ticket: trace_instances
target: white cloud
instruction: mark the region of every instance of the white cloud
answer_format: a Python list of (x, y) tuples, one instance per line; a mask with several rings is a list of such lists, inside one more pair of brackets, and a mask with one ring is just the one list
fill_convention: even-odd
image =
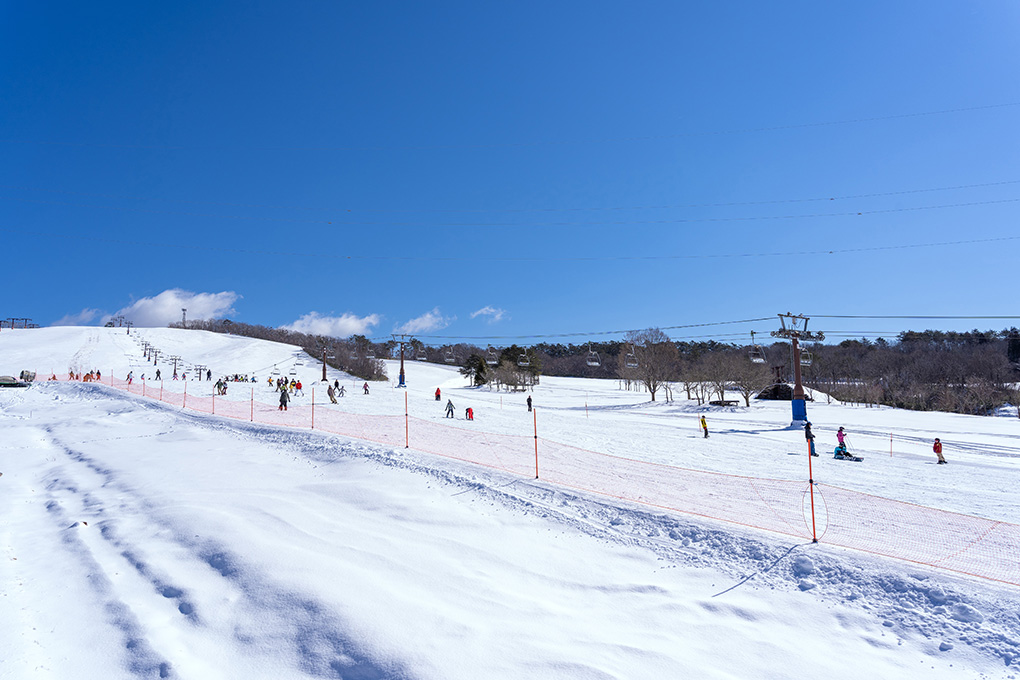
[(448, 327), (457, 317), (443, 317), (440, 310), (437, 306), (436, 308), (399, 326), (394, 329), (396, 333), (409, 334), (413, 334), (437, 330)]
[(486, 306), (470, 314), (470, 317), (473, 319), (479, 316), (489, 316), (488, 323), (494, 323), (502, 320), (506, 314), (506, 310), (490, 306)]
[(237, 293), (230, 291), (215, 293), (195, 293), (179, 289), (169, 289), (153, 297), (140, 298), (131, 305), (105, 317), (104, 321), (117, 316), (123, 316), (138, 327), (154, 327), (163, 326), (182, 319), (182, 308), (187, 310), (187, 319), (203, 319), (218, 318), (236, 313), (232, 306), (240, 297)]
[(314, 335), (320, 335), (345, 338), (355, 334), (366, 335), (372, 326), (376, 326), (381, 320), (381, 316), (377, 314), (372, 314), (365, 317), (359, 317), (350, 313), (346, 313), (339, 317), (331, 316), (325, 316), (313, 311), (303, 316), (291, 324), (280, 326), (284, 329)]
[(102, 314), (101, 310), (86, 308), (77, 314), (69, 314), (56, 321), (51, 324), (53, 326), (78, 326), (87, 325)]

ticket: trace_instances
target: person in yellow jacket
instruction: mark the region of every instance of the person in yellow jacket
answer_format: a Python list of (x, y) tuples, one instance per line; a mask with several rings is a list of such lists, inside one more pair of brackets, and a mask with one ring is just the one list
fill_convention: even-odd
[(707, 421), (703, 414), (700, 419), (700, 424), (704, 434), (704, 438), (708, 438), (709, 436)]

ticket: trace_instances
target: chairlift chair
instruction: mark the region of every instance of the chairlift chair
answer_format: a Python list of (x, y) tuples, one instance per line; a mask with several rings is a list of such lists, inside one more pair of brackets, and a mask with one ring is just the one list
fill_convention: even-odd
[(373, 360), (376, 358), (375, 355), (374, 350), (369, 349), (366, 353), (365, 356), (366, 359)]
[(297, 376), (297, 373), (296, 368), (291, 368), (288, 374), (291, 376)]
[(487, 350), (486, 357), (486, 363), (489, 365), (495, 366), (499, 364), (499, 359), (493, 347), (489, 346)]
[(586, 365), (593, 367), (597, 367), (601, 365), (601, 361), (599, 356), (597, 352), (591, 350), (591, 345), (589, 342), (589, 352), (586, 361)]
[(517, 361), (518, 366), (522, 367), (526, 367), (530, 366), (530, 359), (526, 353), (521, 353)]
[(639, 367), (639, 363), (636, 356), (636, 349), (632, 343), (630, 349), (625, 355), (625, 366), (628, 368), (635, 368)]
[(449, 348), (444, 354), (444, 359), (446, 363), (451, 363), (451, 364), (456, 362), (456, 358), (452, 348)]
[(416, 357), (418, 361), (427, 361), (428, 357), (426, 352), (424, 348), (420, 348)]
[(800, 355), (800, 364), (803, 366), (810, 366), (812, 363), (812, 356), (810, 352), (806, 350), (801, 350)]
[(274, 376), (280, 376), (281, 374), (280, 370), (277, 368), (275, 364), (274, 365), (272, 372), (271, 370), (271, 375)]
[(752, 363), (763, 364), (767, 363), (766, 355), (763, 348), (756, 344), (754, 338), (755, 332), (751, 331), (752, 346), (749, 352), (749, 357)]

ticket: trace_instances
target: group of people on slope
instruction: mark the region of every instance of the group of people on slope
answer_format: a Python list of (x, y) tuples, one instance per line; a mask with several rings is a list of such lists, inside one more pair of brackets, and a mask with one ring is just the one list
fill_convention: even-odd
[[(455, 408), (451, 399), (448, 399), (445, 409), (445, 418), (455, 418)], [(474, 412), (472, 406), (465, 409), (465, 420), (474, 421)], [(441, 389), (437, 387), (435, 394), (435, 401), (441, 401)]]
[[(834, 452), (836, 456), (849, 457), (846, 446), (847, 446), (846, 433), (844, 427), (840, 426), (837, 431), (836, 436), (838, 444)], [(810, 421), (806, 421), (804, 428), (805, 437), (809, 446), (810, 454), (817, 457), (819, 455), (815, 450), (815, 446), (814, 442), (815, 438)], [(937, 464), (947, 464), (942, 452), (942, 444), (939, 438), (936, 437), (933, 444), (933, 451), (937, 458)]]
[[(445, 418), (455, 418), (455, 408), (452, 399), (448, 399), (445, 409)], [(465, 408), (465, 419), (472, 421), (474, 420), (474, 412), (472, 407)], [(533, 408), (533, 404), (532, 397), (529, 395), (526, 400), (528, 411), (531, 412)], [(435, 401), (440, 402), (442, 398), (441, 388), (437, 387), (435, 394)]]

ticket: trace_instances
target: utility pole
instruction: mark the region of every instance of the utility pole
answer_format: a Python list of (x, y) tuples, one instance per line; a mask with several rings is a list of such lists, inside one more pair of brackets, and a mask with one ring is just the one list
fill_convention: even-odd
[(167, 358), (173, 362), (173, 376), (177, 377), (177, 364), (182, 358), (178, 355), (173, 355)]
[(182, 308), (182, 327), (186, 329), (186, 314), (187, 310), (186, 308)]
[(800, 340), (809, 340), (820, 341), (824, 340), (824, 333), (807, 331), (809, 317), (787, 313), (778, 315), (781, 323), (781, 328), (770, 333), (774, 337), (790, 339), (792, 344), (794, 376), (794, 387), (792, 403), (792, 424), (804, 424), (807, 420), (805, 392), (802, 385)]
[(127, 328), (127, 334), (131, 335), (130, 334), (131, 328), (134, 324), (130, 321), (125, 322), (125, 324)]

